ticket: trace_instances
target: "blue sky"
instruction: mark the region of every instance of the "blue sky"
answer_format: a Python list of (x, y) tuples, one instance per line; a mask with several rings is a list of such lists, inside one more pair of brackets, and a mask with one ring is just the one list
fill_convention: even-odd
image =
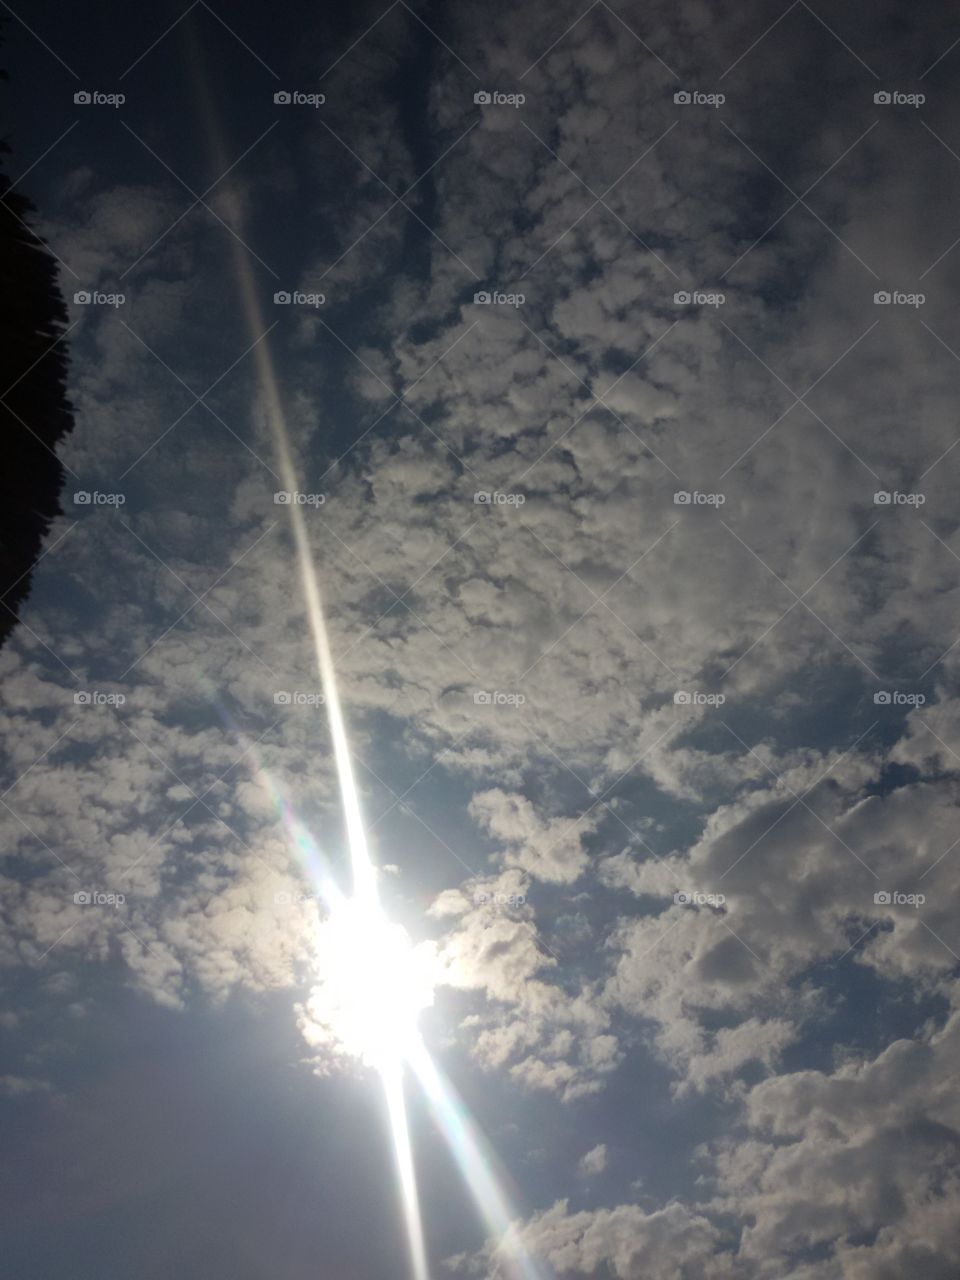
[[(328, 1016), (324, 907), (276, 804), (281, 794), (348, 888), (340, 799), (258, 356), (268, 350), (276, 368), (384, 905), (406, 930), (434, 989), (422, 1034), (491, 1144), (522, 1242), (544, 1280), (859, 1280), (957, 1273), (957, 763), (957, 269), (960, 124), (951, 77), (957, 34), (948, 9), (876, 5), (867, 30), (855, 5), (657, 5), (359, 7), (329, 16), (301, 4), (211, 6), (11, 13), (5, 31), (11, 175), (36, 202), (69, 305), (74, 432), (61, 450), (68, 484), (17, 633), (0, 654), (3, 742), (0, 995), (3, 1227), (20, 1278), (403, 1276), (405, 1243), (380, 1089)], [(408, 1099), (431, 1272), (508, 1280), (521, 1264), (480, 1216), (413, 1084)], [(238, 285), (250, 271), (263, 323), (252, 331)], [(76, 92), (125, 95), (122, 104), (74, 102)], [(323, 104), (275, 101), (275, 94), (325, 95)]]

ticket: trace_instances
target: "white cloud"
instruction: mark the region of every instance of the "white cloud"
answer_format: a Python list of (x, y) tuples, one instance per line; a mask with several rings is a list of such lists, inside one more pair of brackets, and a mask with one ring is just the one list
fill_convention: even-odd
[(600, 1173), (606, 1168), (608, 1158), (606, 1145), (601, 1143), (592, 1148), (581, 1157), (578, 1166), (582, 1173), (588, 1176)]
[(553, 883), (570, 884), (578, 878), (587, 865), (587, 854), (583, 847), (583, 837), (595, 829), (596, 820), (560, 818), (545, 820), (538, 815), (533, 804), (522, 795), (508, 794), (498, 788), (474, 794), (470, 806), (471, 815), (493, 836), (508, 846), (505, 856), (505, 862), (526, 872), (534, 878)]

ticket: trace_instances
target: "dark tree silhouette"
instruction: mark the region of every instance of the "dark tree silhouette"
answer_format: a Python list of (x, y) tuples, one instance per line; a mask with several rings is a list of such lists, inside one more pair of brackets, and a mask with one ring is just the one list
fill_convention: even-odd
[[(68, 361), (63, 335), (68, 316), (58, 281), (56, 260), (29, 224), (36, 212), (28, 198), (11, 189), (11, 179), (0, 171), (0, 295), (3, 301), (0, 323), (0, 647), (16, 625), (18, 609), (29, 593), (32, 572), (53, 519), (62, 512), (59, 500), (65, 472), (55, 452), (57, 444), (73, 429), (74, 417), (66, 392)], [(0, 155), (10, 155), (9, 145), (0, 140)]]

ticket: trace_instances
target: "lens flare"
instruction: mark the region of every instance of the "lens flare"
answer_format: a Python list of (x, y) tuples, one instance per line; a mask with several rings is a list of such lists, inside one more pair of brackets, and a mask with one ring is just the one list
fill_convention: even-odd
[[(413, 1280), (430, 1280), (404, 1091), (404, 1070), (409, 1068), (422, 1087), (489, 1233), (502, 1243), (509, 1240), (523, 1280), (535, 1280), (540, 1273), (524, 1251), (513, 1226), (509, 1205), (493, 1171), (493, 1161), (471, 1119), (425, 1048), (417, 1026), (418, 1016), (432, 998), (432, 988), (404, 930), (389, 920), (380, 903), (376, 869), (369, 852), (323, 608), (303, 512), (297, 504), (287, 506), (301, 589), (324, 695), (351, 862), (353, 894), (346, 898), (322, 867), (314, 842), (285, 802), (282, 807), (293, 845), (310, 870), (330, 916), (320, 927), (319, 951), (327, 949), (321, 982), (310, 998), (314, 1008), (326, 1011), (343, 1049), (376, 1068), (384, 1091)], [(278, 384), (247, 250), (238, 236), (232, 242), (238, 288), (251, 339), (262, 406), (275, 446), (282, 486), (291, 491), (299, 489)], [(226, 156), (205, 80), (200, 76), (209, 132), (219, 164)]]
[(433, 990), (425, 957), (414, 949), (404, 928), (389, 920), (379, 905), (353, 898), (340, 901), (320, 930), (318, 969), (324, 978), (311, 997), (311, 1014), (332, 1028), (346, 1051), (376, 1069), (393, 1069), (394, 1061), (408, 1056), (419, 1042), (418, 1020), (422, 1010), (433, 1002)]

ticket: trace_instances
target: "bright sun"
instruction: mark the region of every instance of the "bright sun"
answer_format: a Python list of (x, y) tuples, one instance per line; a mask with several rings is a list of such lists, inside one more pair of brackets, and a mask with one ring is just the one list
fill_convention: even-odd
[(326, 1026), (346, 1052), (379, 1069), (404, 1059), (419, 1041), (418, 1018), (434, 1000), (427, 949), (413, 947), (405, 928), (389, 920), (378, 902), (342, 898), (321, 927), (319, 968), (325, 979), (311, 994), (311, 1013)]

